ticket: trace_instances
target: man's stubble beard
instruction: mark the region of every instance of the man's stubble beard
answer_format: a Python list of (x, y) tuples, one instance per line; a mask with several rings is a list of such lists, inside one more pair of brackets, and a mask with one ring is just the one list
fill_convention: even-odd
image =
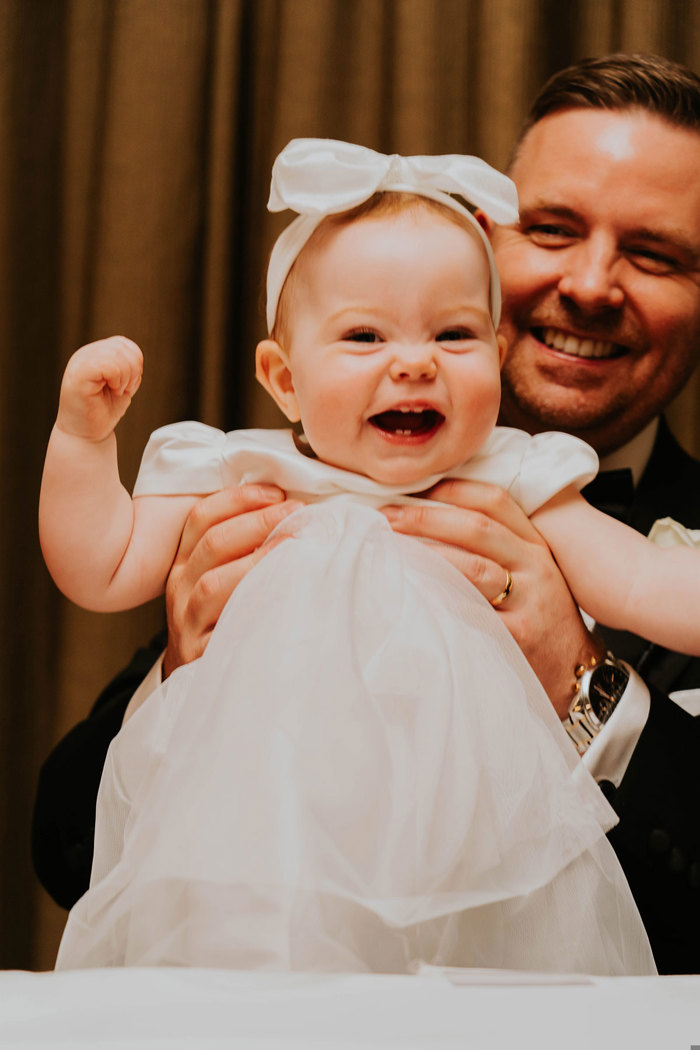
[[(626, 391), (619, 391), (606, 397), (603, 403), (591, 403), (591, 391), (581, 391), (579, 398), (568, 396), (572, 388), (561, 387), (563, 396), (559, 401), (544, 393), (539, 393), (534, 384), (517, 375), (513, 376), (505, 367), (502, 376), (502, 395), (500, 421), (503, 425), (516, 427), (532, 433), (554, 430), (572, 434), (597, 445), (597, 436), (602, 431), (618, 431), (614, 444), (625, 443), (648, 422), (629, 418), (630, 399)], [(549, 384), (555, 391), (557, 386)]]

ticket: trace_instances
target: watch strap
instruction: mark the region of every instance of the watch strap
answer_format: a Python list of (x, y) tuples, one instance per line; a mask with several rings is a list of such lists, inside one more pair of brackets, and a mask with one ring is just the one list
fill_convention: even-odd
[[(566, 731), (581, 756), (585, 754), (591, 744), (608, 720), (623, 693), (629, 678), (629, 670), (617, 660), (611, 652), (607, 651), (602, 659), (594, 655), (587, 664), (580, 664), (575, 668), (574, 694), (568, 715), (563, 724)], [(589, 687), (596, 669), (606, 665), (613, 668), (620, 674), (620, 692), (609, 704), (605, 718), (599, 718), (590, 701)]]

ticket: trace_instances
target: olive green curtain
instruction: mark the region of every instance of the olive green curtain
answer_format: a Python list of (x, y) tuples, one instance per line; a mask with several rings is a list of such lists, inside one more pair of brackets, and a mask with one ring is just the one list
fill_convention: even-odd
[[(36, 536), (36, 507), (43, 453), (55, 412), (60, 376), (71, 351), (87, 341), (118, 332), (138, 340), (145, 353), (145, 382), (119, 432), (122, 477), (131, 484), (149, 431), (166, 422), (191, 416), (222, 427), (279, 424), (279, 419), (253, 380), (252, 351), (261, 329), (260, 288), (266, 255), (283, 220), (265, 212), (271, 163), (292, 136), (324, 136), (348, 139), (389, 152), (473, 152), (502, 167), (527, 103), (546, 76), (574, 59), (613, 50), (655, 50), (700, 70), (700, 2), (696, 0), (0, 0), (0, 468), (2, 476), (2, 691), (0, 695), (0, 967), (50, 968), (65, 916), (38, 886), (29, 860), (29, 827), (38, 767), (54, 742), (89, 709), (100, 688), (162, 621), (161, 604), (110, 617), (80, 612), (57, 594), (43, 566)], [(693, 387), (676, 414), (676, 428), (688, 447), (697, 447)]]

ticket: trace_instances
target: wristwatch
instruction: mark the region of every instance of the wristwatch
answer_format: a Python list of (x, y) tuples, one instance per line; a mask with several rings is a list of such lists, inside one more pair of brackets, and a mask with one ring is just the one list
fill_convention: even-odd
[(573, 700), (564, 727), (577, 748), (579, 755), (583, 755), (612, 714), (625, 690), (630, 678), (630, 670), (608, 651), (602, 661), (594, 657), (588, 666), (582, 665), (576, 668)]

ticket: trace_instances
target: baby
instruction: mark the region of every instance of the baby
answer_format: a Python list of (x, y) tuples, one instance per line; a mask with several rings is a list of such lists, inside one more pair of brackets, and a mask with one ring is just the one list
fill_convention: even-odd
[(312, 969), (407, 970), (419, 962), (609, 973), (653, 972), (653, 959), (628, 888), (603, 833), (615, 817), (582, 767), (527, 663), (489, 605), (438, 551), (392, 531), (376, 507), (416, 497), (445, 475), (491, 481), (509, 489), (546, 538), (579, 603), (597, 619), (700, 654), (694, 609), (700, 564), (691, 550), (662, 550), (589, 506), (577, 491), (597, 470), (595, 453), (573, 437), (495, 429), (504, 345), (497, 333), (501, 293), (490, 247), (479, 223), (454, 193), (506, 224), (518, 216), (511, 182), (473, 157), (391, 158), (333, 140), (294, 140), (274, 164), (270, 207), (301, 212), (274, 247), (268, 273), (268, 338), (257, 346), (257, 376), (291, 422), (302, 421), (305, 445), (288, 431), (223, 433), (193, 422), (163, 428), (151, 437), (132, 499), (119, 483), (114, 429), (141, 381), (141, 353), (120, 336), (81, 348), (68, 363), (45, 467), (40, 508), (41, 545), (54, 579), (68, 596), (92, 609), (118, 610), (161, 592), (187, 515), (199, 496), (230, 484), (267, 480), (309, 503), (284, 523), (290, 538), (270, 552), (236, 588), (202, 658), (176, 672), (139, 710), (112, 745), (98, 801), (95, 861), (90, 889), (70, 915), (57, 965), (173, 964)]

